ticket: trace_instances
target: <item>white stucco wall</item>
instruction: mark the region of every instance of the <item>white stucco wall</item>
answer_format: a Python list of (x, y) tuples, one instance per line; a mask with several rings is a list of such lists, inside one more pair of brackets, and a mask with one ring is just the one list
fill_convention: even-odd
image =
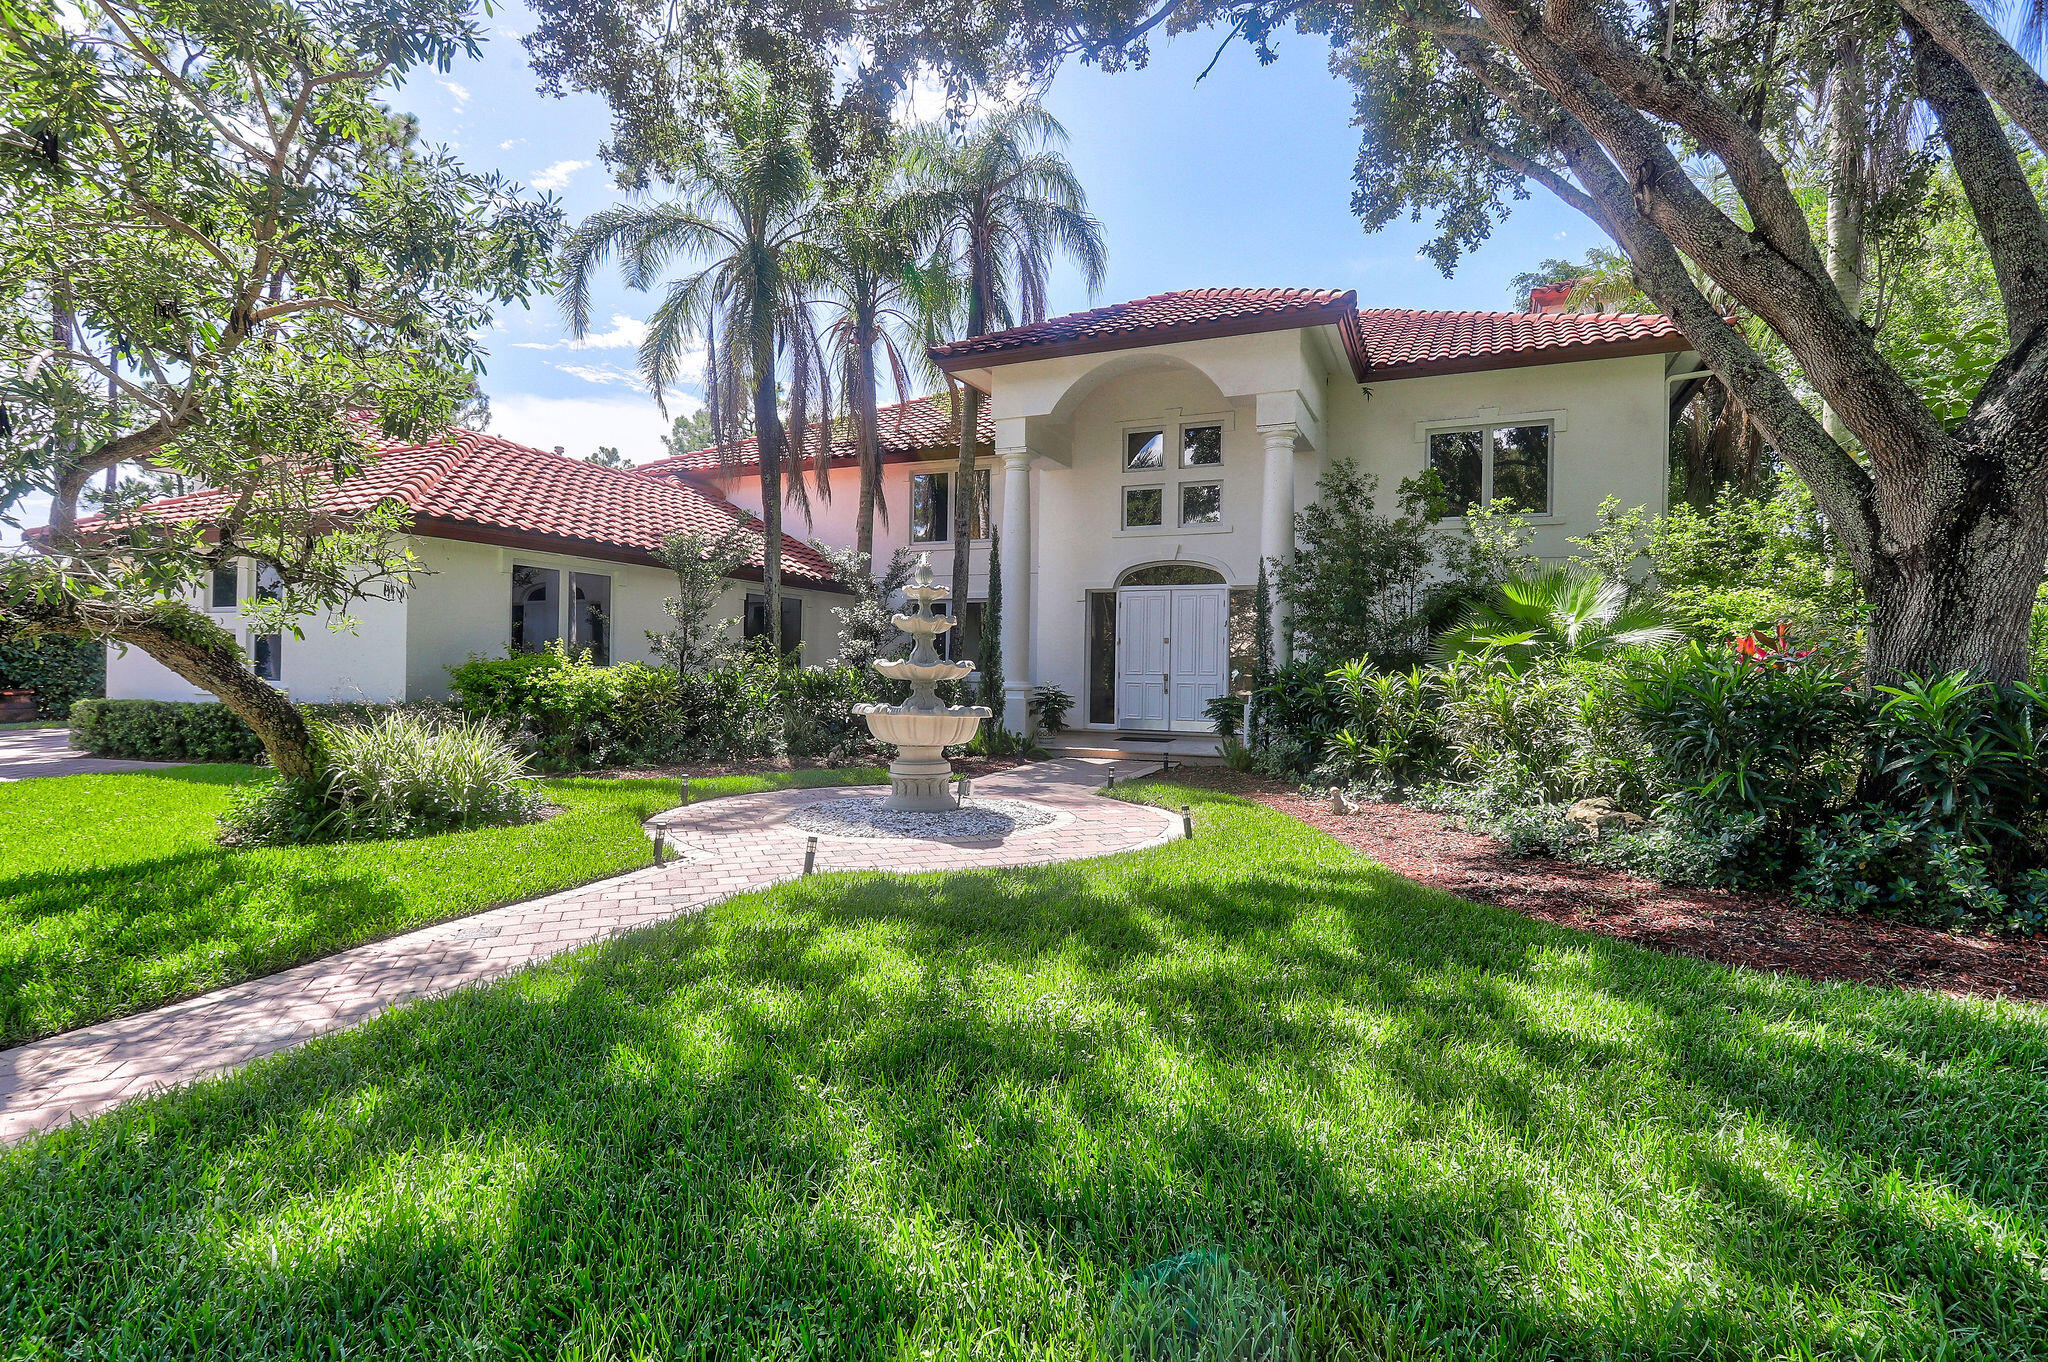
[[(345, 614), (355, 620), (352, 629), (330, 614), (300, 620), (301, 639), (285, 633), (281, 641), (279, 686), (300, 702), (360, 701), (385, 703), (405, 698), (408, 603), (401, 592), (391, 598), (375, 596), (355, 602)], [(139, 649), (109, 645), (107, 684), (108, 698), (207, 701), (214, 698), (157, 663)], [(237, 609), (215, 610), (203, 593), (194, 593), (187, 600), (249, 647), (252, 631)], [(241, 566), (240, 599), (248, 599), (253, 586), (248, 563)]]

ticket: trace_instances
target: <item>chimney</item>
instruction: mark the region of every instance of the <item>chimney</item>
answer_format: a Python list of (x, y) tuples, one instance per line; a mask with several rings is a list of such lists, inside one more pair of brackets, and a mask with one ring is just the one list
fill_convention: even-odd
[(565, 447), (559, 444), (553, 447), (554, 454), (558, 456), (566, 457)]
[(1569, 296), (1579, 281), (1573, 280), (1533, 287), (1530, 294), (1528, 311), (1539, 314), (1560, 314), (1570, 311)]

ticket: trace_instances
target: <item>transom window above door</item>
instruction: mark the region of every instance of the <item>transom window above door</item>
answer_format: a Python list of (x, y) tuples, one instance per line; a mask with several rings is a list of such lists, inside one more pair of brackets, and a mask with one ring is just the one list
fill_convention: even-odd
[(1429, 465), (1446, 487), (1449, 516), (1463, 516), (1475, 506), (1505, 500), (1514, 511), (1530, 514), (1549, 514), (1551, 507), (1552, 428), (1547, 422), (1435, 430), (1429, 434)]

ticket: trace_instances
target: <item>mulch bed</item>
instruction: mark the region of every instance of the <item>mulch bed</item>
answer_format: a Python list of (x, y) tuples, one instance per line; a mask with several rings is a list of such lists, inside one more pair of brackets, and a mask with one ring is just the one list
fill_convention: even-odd
[(1246, 797), (1287, 813), (1411, 880), (1522, 915), (1679, 955), (1828, 981), (1849, 981), (2034, 1002), (2048, 1001), (2048, 937), (2014, 938), (1950, 933), (1876, 918), (1825, 916), (1768, 895), (1674, 888), (1619, 871), (1509, 853), (1498, 840), (1471, 832), (1447, 816), (1396, 804), (1367, 804), (1355, 815), (1332, 814), (1326, 800), (1308, 798), (1289, 786), (1220, 768), (1178, 767), (1169, 778)]

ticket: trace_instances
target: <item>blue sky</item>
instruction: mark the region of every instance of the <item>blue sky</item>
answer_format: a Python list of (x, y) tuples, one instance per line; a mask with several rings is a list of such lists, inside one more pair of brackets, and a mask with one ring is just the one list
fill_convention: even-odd
[[(1046, 101), (1073, 136), (1069, 153), (1109, 238), (1109, 277), (1098, 301), (1115, 301), (1176, 288), (1237, 285), (1355, 288), (1366, 305), (1493, 309), (1509, 306), (1507, 279), (1545, 257), (1576, 254), (1600, 239), (1590, 223), (1541, 193), (1521, 205), (1509, 225), (1447, 281), (1416, 254), (1427, 227), (1403, 222), (1368, 236), (1347, 208), (1356, 141), (1347, 86), (1328, 72), (1325, 45), (1305, 38), (1282, 42), (1280, 62), (1262, 69), (1247, 49), (1235, 45), (1198, 86), (1215, 40), (1201, 35), (1165, 46), (1148, 70), (1110, 75), (1072, 64), (1055, 79)], [(523, 442), (583, 454), (610, 443), (638, 461), (658, 456), (664, 423), (652, 400), (632, 382), (633, 348), (651, 301), (612, 282), (598, 293), (599, 327), (578, 349), (551, 301), (505, 314), (488, 339), (493, 430)], [(543, 98), (517, 38), (532, 22), (523, 8), (501, 9), (485, 56), (442, 77), (414, 77), (393, 102), (419, 116), (428, 139), (449, 142), (472, 166), (493, 168), (559, 195), (572, 221), (618, 197), (595, 153), (608, 125), (604, 105), (596, 97)], [(1091, 303), (1078, 279), (1066, 271), (1054, 280), (1052, 306), (1066, 312)]]

